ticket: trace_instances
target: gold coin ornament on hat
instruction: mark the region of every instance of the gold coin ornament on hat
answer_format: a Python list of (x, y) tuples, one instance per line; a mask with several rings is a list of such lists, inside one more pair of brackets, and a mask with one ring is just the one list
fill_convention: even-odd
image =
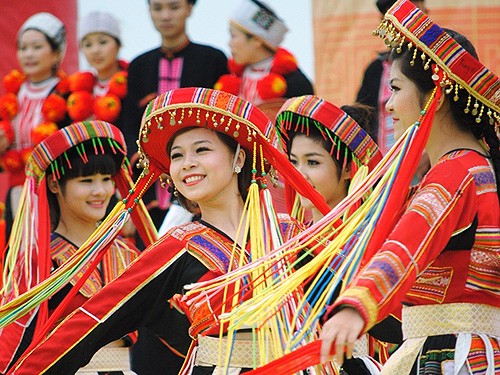
[[(407, 0), (398, 0), (388, 11), (379, 27), (374, 31), (374, 35), (380, 36), (390, 48), (396, 49), (400, 53), (402, 46), (406, 43), (409, 50), (413, 50), (413, 58), (410, 64), (413, 65), (420, 60), (424, 65), (424, 69), (430, 69), (435, 63), (433, 79), (437, 80), (441, 76), (440, 85), (446, 94), (452, 94), (456, 102), (461, 91), (466, 90), (468, 95), (468, 102), (464, 111), (476, 117), (476, 123), (481, 122), (482, 116), (487, 115), (490, 125), (494, 125), (497, 130), (500, 123), (500, 78), (486, 67), (467, 51), (455, 40), (411, 2)], [(439, 75), (440, 70), (444, 73)]]

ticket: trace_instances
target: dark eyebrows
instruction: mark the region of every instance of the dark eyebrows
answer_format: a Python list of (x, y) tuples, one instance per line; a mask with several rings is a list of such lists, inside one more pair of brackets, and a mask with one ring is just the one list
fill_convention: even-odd
[[(201, 144), (207, 143), (211, 144), (213, 143), (209, 140), (207, 139), (203, 139), (201, 140), (196, 141), (192, 144), (195, 146), (197, 146)], [(180, 146), (173, 146), (171, 149), (171, 151), (177, 148), (180, 148)]]

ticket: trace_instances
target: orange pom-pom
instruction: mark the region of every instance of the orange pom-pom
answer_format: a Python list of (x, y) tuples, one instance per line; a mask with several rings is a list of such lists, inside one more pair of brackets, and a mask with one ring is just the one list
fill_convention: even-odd
[(103, 121), (112, 122), (116, 120), (121, 110), (121, 102), (119, 97), (115, 95), (111, 94), (107, 94), (107, 95), (100, 97), (95, 98), (94, 103), (94, 113), (96, 118)]
[(57, 125), (55, 123), (51, 122), (44, 122), (32, 129), (31, 133), (31, 137), (34, 144), (36, 145), (55, 132), (59, 129)]
[(282, 75), (286, 75), (295, 71), (298, 70), (298, 64), (295, 56), (285, 49), (282, 48), (278, 48), (275, 54), (271, 68), (271, 72)]
[(127, 92), (127, 81), (128, 73), (125, 71), (121, 71), (119, 72), (114, 74), (111, 78), (109, 84), (109, 88), (108, 93), (111, 94), (115, 95), (121, 99), (122, 99), (126, 96)]
[(234, 59), (230, 58), (228, 61), (228, 68), (231, 73), (235, 74), (240, 77), (242, 76), (245, 68), (245, 65), (239, 64), (234, 61)]
[(224, 91), (234, 95), (238, 95), (242, 81), (241, 78), (233, 74), (227, 74), (221, 76), (214, 86), (216, 90)]
[(69, 116), (75, 121), (82, 121), (88, 119), (92, 115), (93, 105), (93, 97), (91, 93), (87, 91), (76, 91), (71, 94), (68, 98), (67, 103), (67, 108)]
[(69, 90), (72, 92), (78, 91), (82, 91), (93, 92), (93, 89), (96, 82), (95, 76), (90, 72), (76, 72), (78, 73), (71, 74), (68, 78), (69, 86)]
[(66, 102), (64, 98), (57, 94), (52, 93), (47, 97), (42, 106), (41, 112), (43, 116), (46, 121), (54, 122), (58, 122), (64, 119), (66, 112)]
[(0, 119), (9, 120), (14, 118), (18, 111), (19, 107), (16, 95), (13, 93), (8, 93), (0, 96)]
[(6, 92), (9, 93), (17, 94), (19, 90), (21, 85), (24, 81), (25, 79), (25, 75), (21, 72), (18, 70), (13, 70), (3, 78), (3, 85)]
[(21, 155), (19, 151), (15, 150), (8, 150), (0, 156), (0, 166), (4, 171), (11, 172), (21, 171), (24, 167), (24, 163)]
[(285, 79), (281, 75), (273, 73), (270, 73), (269, 75), (263, 78), (257, 82), (257, 88), (259, 95), (261, 99), (265, 100), (278, 97), (282, 97), (285, 95), (287, 88), (287, 84)]
[(12, 143), (14, 140), (14, 131), (12, 127), (12, 124), (8, 121), (0, 121), (0, 130), (6, 138), (9, 143)]

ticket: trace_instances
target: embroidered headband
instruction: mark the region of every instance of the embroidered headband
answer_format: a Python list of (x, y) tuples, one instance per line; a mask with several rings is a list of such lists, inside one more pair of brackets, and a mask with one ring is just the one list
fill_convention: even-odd
[[(491, 126), (500, 123), (500, 79), (480, 62), (469, 53), (454, 39), (412, 3), (408, 0), (398, 0), (387, 12), (383, 21), (374, 33), (384, 39), (388, 46), (398, 49), (406, 43), (409, 49), (414, 49), (413, 61), (421, 59), (426, 69), (430, 68), (432, 62), (437, 65), (437, 73), (440, 69), (445, 73), (441, 83), (449, 95), (453, 90), (457, 101), (459, 90), (464, 89), (468, 92), (469, 98), (467, 106), (464, 110), (476, 116), (476, 122), (480, 122), (482, 117), (487, 114)], [(475, 103), (470, 107), (472, 97), (475, 98)]]
[(33, 29), (41, 32), (51, 39), (57, 44), (62, 55), (64, 55), (66, 47), (66, 30), (64, 25), (61, 20), (50, 13), (45, 12), (41, 12), (33, 15), (27, 19), (21, 27), (18, 33), (18, 40), (24, 32), (29, 29)]
[[(354, 160), (360, 164), (372, 167), (381, 160), (381, 154), (377, 145), (364, 129), (352, 118), (343, 110), (328, 102), (318, 97), (309, 95), (299, 97), (290, 99), (283, 105), (278, 113), (276, 120), (276, 131), (279, 136), (284, 138), (283, 146), (286, 147), (286, 140), (291, 139), (291, 134), (296, 133), (308, 134), (310, 126), (315, 126), (321, 133), (325, 139), (331, 140), (334, 146), (340, 141), (351, 151)], [(294, 115), (299, 117), (294, 119)], [(330, 153), (334, 152), (333, 148)]]
[(278, 18), (268, 5), (262, 1), (246, 0), (242, 0), (230, 17), (230, 23), (232, 24), (244, 32), (258, 37), (264, 41), (268, 46), (274, 50), (276, 50), (282, 42), (288, 29), (282, 20)]
[[(75, 123), (61, 129), (45, 139), (34, 148), (26, 166), (26, 174), (33, 177), (37, 186), (49, 167), (54, 171), (56, 176), (60, 175), (64, 175), (65, 168), (71, 168), (71, 164), (64, 154), (73, 147), (77, 147), (77, 151), (84, 162), (87, 158), (87, 153), (103, 154), (108, 150), (117, 155), (122, 164), (126, 161), (126, 145), (123, 135), (118, 128), (107, 122), (95, 120)], [(86, 150), (82, 146), (82, 142), (92, 140), (92, 150)]]

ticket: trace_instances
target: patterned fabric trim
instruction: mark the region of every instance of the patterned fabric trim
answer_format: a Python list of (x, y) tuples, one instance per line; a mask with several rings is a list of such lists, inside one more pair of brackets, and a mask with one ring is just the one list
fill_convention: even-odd
[(500, 280), (499, 276), (500, 262), (500, 249), (497, 247), (500, 242), (500, 228), (482, 228), (477, 228), (475, 244), (471, 254), (471, 258), (467, 280), (467, 287), (476, 290), (485, 290), (497, 296), (500, 296)]
[[(206, 267), (211, 271), (220, 272), (224, 273), (228, 270), (233, 249), (233, 243), (228, 240), (215, 231), (198, 222), (191, 222), (178, 227), (173, 228), (167, 233), (180, 241), (186, 243), (186, 248), (189, 253), (195, 257)], [(237, 263), (235, 259), (233, 267), (237, 267)]]
[[(122, 239), (116, 239), (104, 256), (98, 268), (93, 271), (82, 287), (79, 292), (88, 299), (102, 289), (103, 285), (107, 284), (120, 275), (129, 264), (138, 257), (138, 252), (131, 249)], [(53, 234), (51, 242), (51, 256), (58, 266), (60, 266), (77, 251), (77, 247), (58, 235)], [(73, 286), (77, 282), (86, 271), (89, 265), (83, 267), (80, 271), (70, 282)], [(104, 277), (103, 281), (99, 268), (101, 268)]]
[(437, 303), (441, 303), (445, 300), (446, 293), (451, 283), (453, 275), (453, 267), (447, 267), (441, 268), (435, 267), (428, 267), (422, 275), (416, 279), (415, 283), (407, 295), (430, 300)]
[(417, 194), (412, 202), (410, 211), (416, 212), (426, 220), (428, 226), (432, 227), (447, 208), (452, 200), (452, 197), (448, 191), (443, 186), (433, 183), (435, 184), (428, 184), (425, 189)]

